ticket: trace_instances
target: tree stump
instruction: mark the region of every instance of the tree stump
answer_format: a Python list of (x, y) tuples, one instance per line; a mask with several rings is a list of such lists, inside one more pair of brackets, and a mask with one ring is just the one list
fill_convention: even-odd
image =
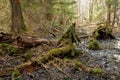
[(93, 33), (93, 37), (98, 40), (111, 39), (115, 39), (115, 37), (112, 33), (112, 32), (108, 30), (108, 28), (104, 26), (99, 26)]

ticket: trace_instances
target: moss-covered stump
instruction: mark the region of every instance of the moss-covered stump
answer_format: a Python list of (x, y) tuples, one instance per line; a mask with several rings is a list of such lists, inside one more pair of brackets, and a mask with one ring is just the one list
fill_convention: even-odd
[(115, 37), (109, 29), (108, 31), (108, 28), (104, 26), (99, 26), (93, 33), (93, 37), (96, 39), (100, 40), (107, 39), (115, 39)]
[(88, 48), (92, 50), (97, 50), (101, 49), (99, 42), (95, 39), (93, 39), (89, 41)]
[(80, 41), (76, 32), (75, 29), (76, 24), (74, 22), (65, 32), (62, 36), (60, 40), (59, 39), (58, 44), (61, 44), (62, 42), (62, 44), (67, 42), (67, 44), (76, 43)]

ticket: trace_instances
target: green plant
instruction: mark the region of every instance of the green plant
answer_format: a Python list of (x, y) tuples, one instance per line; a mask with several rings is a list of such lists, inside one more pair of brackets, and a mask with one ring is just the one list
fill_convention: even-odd
[(104, 71), (100, 68), (95, 68), (91, 70), (91, 73), (96, 74), (102, 74), (103, 72)]
[(2, 54), (5, 53), (9, 53), (9, 55), (12, 55), (17, 53), (19, 49), (16, 47), (6, 43), (3, 43), (1, 44), (2, 48)]
[(3, 49), (5, 49), (10, 46), (10, 45), (6, 43), (2, 43), (1, 45)]
[(12, 73), (12, 80), (17, 80), (17, 78), (20, 74), (20, 73), (16, 68)]
[(28, 53), (24, 55), (25, 62), (26, 61), (27, 61), (31, 59), (32, 55), (33, 54)]
[(79, 70), (79, 69), (82, 64), (82, 63), (75, 59), (74, 62), (75, 63), (74, 70)]
[(8, 54), (12, 55), (17, 53), (19, 49), (13, 46), (10, 46), (9, 49), (10, 53)]

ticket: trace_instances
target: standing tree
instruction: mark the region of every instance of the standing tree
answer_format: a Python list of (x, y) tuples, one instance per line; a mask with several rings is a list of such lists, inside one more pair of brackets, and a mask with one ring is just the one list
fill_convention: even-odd
[(110, 13), (111, 9), (111, 0), (106, 0), (107, 13), (107, 20), (106, 18), (107, 22), (106, 20), (106, 26), (110, 26), (111, 18), (111, 11)]
[(18, 0), (10, 0), (11, 6), (12, 20), (12, 24), (11, 31), (13, 31), (13, 33), (18, 35), (19, 34), (23, 32), (21, 31), (26, 31), (25, 25), (22, 13), (21, 4), (20, 6), (20, 1)]
[(119, 2), (118, 0), (114, 0), (113, 3), (113, 16), (112, 27), (114, 27), (116, 18), (117, 16), (117, 9)]

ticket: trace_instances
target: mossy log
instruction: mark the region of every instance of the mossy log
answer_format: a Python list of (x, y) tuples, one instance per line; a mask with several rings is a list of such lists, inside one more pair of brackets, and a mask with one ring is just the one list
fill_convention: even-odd
[(115, 37), (109, 29), (108, 31), (108, 28), (104, 26), (99, 26), (93, 33), (93, 37), (96, 39), (100, 40), (105, 39), (115, 39)]
[(63, 58), (66, 57), (75, 50), (73, 46), (69, 45), (59, 48), (55, 49), (53, 49), (49, 51), (46, 53), (43, 54), (45, 55), (41, 55), (37, 58), (39, 59), (37, 59), (32, 62), (23, 64), (19, 66), (17, 66), (13, 68), (9, 68), (1, 70), (0, 71), (0, 77), (9, 76), (11, 76), (13, 72), (17, 71), (17, 73), (21, 74), (25, 72), (27, 72), (28, 73), (33, 71), (39, 68), (40, 66), (41, 68), (41, 64), (43, 64), (47, 63), (47, 62), (52, 60), (57, 57), (59, 58)]

